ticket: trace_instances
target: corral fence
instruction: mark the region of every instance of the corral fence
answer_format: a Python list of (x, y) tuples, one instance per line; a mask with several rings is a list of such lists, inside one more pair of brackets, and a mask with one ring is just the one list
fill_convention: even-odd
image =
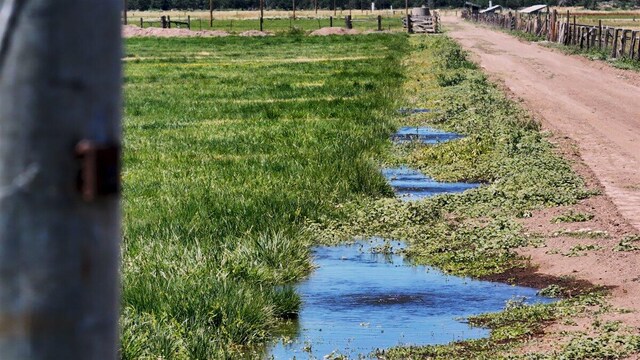
[(602, 20), (596, 25), (588, 25), (577, 23), (575, 14), (571, 16), (570, 12), (561, 15), (555, 10), (549, 13), (532, 15), (524, 14), (515, 14), (511, 12), (504, 14), (473, 14), (463, 10), (462, 17), (468, 20), (487, 24), (512, 31), (517, 31), (537, 36), (551, 42), (567, 46), (576, 46), (586, 50), (595, 49), (606, 52), (613, 58), (626, 58), (640, 61), (640, 31), (602, 25)]
[(355, 17), (351, 15), (320, 17), (299, 17), (295, 18), (289, 17), (265, 17), (246, 19), (216, 19), (212, 21), (207, 18), (187, 15), (183, 17), (177, 17), (165, 16), (150, 18), (129, 19), (129, 24), (138, 26), (142, 28), (156, 27), (163, 28), (184, 28), (194, 30), (221, 30), (233, 32), (252, 30), (269, 31), (286, 31), (298, 28), (304, 30), (314, 30), (326, 27), (343, 27), (349, 29), (380, 31), (384, 30), (391, 31), (398, 31), (403, 29), (402, 17), (394, 16), (361, 16)]

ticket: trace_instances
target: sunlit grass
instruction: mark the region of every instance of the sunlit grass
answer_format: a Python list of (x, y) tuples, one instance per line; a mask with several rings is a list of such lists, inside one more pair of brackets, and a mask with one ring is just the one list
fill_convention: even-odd
[(332, 216), (335, 204), (342, 200), (383, 195), (389, 192), (372, 159), (386, 147), (404, 74), (400, 62), (405, 51), (406, 36), (378, 36), (313, 38), (307, 37), (192, 39), (129, 39), (125, 55), (136, 60), (126, 62), (125, 95), (124, 208), (122, 358), (203, 359), (233, 357), (260, 346), (280, 319), (296, 315), (300, 301), (290, 286), (311, 271), (308, 237), (302, 229), (304, 220)]

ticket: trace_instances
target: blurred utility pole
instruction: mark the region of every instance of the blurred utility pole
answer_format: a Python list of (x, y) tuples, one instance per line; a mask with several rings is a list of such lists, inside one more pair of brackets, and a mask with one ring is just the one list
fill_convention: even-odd
[(117, 359), (119, 286), (118, 273), (120, 246), (119, 158), (121, 103), (121, 22), (122, 0), (0, 0), (0, 360), (83, 359)]

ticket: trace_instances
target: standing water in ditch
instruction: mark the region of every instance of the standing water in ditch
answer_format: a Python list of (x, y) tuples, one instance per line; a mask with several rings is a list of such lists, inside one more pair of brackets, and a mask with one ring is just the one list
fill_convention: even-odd
[[(480, 186), (480, 184), (475, 183), (453, 182), (442, 182), (436, 181), (416, 170), (405, 167), (400, 167), (396, 168), (387, 168), (382, 170), (382, 174), (387, 180), (398, 196), (401, 200), (410, 201), (445, 193), (459, 193)], [(399, 144), (411, 142), (417, 142), (431, 145), (454, 140), (464, 137), (460, 134), (443, 131), (428, 127), (402, 127), (391, 137), (394, 142)]]
[[(401, 241), (387, 242), (378, 238), (335, 247), (322, 246), (314, 249), (315, 263), (318, 267), (311, 276), (297, 287), (303, 303), (299, 317), (287, 330), (287, 334), (269, 349), (268, 359), (311, 359), (334, 358), (342, 355), (351, 358), (365, 357), (373, 351), (400, 345), (420, 345), (443, 344), (453, 341), (486, 337), (490, 330), (470, 327), (461, 319), (471, 315), (502, 310), (508, 300), (525, 298), (527, 303), (551, 301), (546, 298), (538, 297), (534, 289), (447, 275), (432, 267), (411, 265), (401, 255), (405, 245)], [(409, 201), (440, 194), (463, 192), (480, 184), (438, 182), (415, 170), (405, 167), (383, 169), (382, 173), (401, 199)], [(398, 143), (415, 141), (432, 144), (458, 139), (461, 135), (428, 128), (406, 127), (399, 130), (391, 139)]]
[[(318, 267), (309, 279), (300, 284), (298, 288), (303, 304), (298, 321), (292, 325), (291, 340), (281, 340), (270, 349), (269, 358), (278, 359), (321, 359), (327, 354), (343, 355), (349, 358), (364, 357), (375, 350), (401, 345), (417, 345), (442, 344), (455, 340), (474, 339), (488, 336), (490, 330), (470, 327), (461, 318), (476, 314), (502, 310), (509, 299), (525, 298), (527, 303), (550, 301), (546, 298), (538, 297), (534, 289), (447, 275), (436, 269), (425, 266), (415, 266), (407, 262), (398, 252), (405, 246), (397, 241), (386, 243), (382, 240), (376, 239), (343, 246), (330, 247), (322, 246), (314, 249), (315, 262)], [(377, 249), (387, 249), (383, 254)]]

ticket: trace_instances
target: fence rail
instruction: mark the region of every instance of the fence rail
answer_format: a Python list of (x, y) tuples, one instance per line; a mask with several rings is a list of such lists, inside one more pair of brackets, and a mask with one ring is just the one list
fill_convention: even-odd
[(586, 50), (595, 49), (607, 52), (611, 58), (626, 58), (640, 61), (640, 31), (607, 26), (602, 26), (602, 21), (599, 21), (599, 25), (588, 25), (576, 23), (576, 16), (568, 13), (561, 15), (555, 9), (552, 13), (532, 15), (516, 14), (511, 12), (504, 14), (471, 14), (467, 11), (463, 12), (462, 17), (471, 21), (484, 23), (512, 31), (518, 31), (534, 35), (543, 38), (548, 41), (568, 46), (576, 46)]

